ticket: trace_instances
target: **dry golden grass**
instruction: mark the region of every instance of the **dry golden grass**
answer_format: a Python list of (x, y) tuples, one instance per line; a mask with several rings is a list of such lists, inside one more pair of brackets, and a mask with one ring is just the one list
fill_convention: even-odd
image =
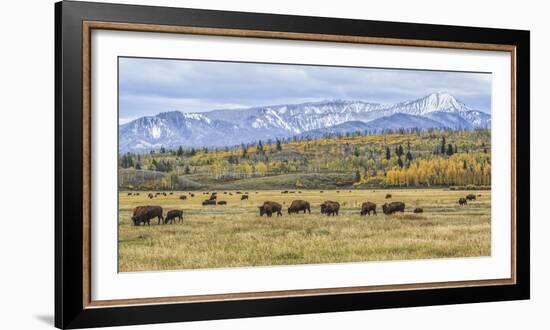
[[(199, 192), (194, 192), (194, 198), (183, 192), (151, 199), (142, 191), (139, 196), (127, 196), (126, 192), (120, 192), (119, 239), (119, 268), (120, 272), (161, 270), (324, 263), (485, 256), (490, 255), (490, 191), (452, 191), (440, 189), (361, 190), (324, 191), (314, 190), (283, 194), (279, 191), (248, 191), (250, 200), (240, 201), (240, 196), (233, 191), (231, 196), (218, 190), (218, 199), (228, 201), (226, 206), (202, 206), (201, 202), (209, 196)], [(138, 205), (161, 205), (165, 213), (170, 209), (184, 209), (184, 221), (176, 224), (158, 225), (156, 220), (151, 221), (151, 226), (134, 227), (130, 219), (133, 208)], [(284, 204), (283, 216), (268, 218), (259, 216), (258, 208), (266, 199)], [(406, 213), (389, 216), (383, 214), (381, 208), (387, 193), (394, 195), (390, 201), (402, 201), (406, 203)], [(312, 206), (312, 214), (287, 215), (286, 209), (295, 198), (309, 201)], [(335, 200), (341, 203), (340, 215), (335, 217), (320, 215), (319, 204), (326, 200)], [(360, 204), (365, 201), (371, 201), (377, 204), (378, 215), (360, 217)], [(462, 207), (457, 204), (457, 199), (471, 193), (482, 196)], [(424, 213), (412, 214), (414, 207), (423, 207)], [(188, 200), (179, 200), (181, 194), (187, 195)]]

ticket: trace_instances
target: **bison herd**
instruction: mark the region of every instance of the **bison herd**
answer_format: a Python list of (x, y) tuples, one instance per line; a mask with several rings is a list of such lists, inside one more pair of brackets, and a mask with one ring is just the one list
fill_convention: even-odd
[[(137, 206), (134, 210), (131, 218), (135, 226), (144, 225), (150, 225), (150, 221), (156, 218), (158, 224), (164, 223), (165, 224), (179, 222), (183, 221), (183, 210), (170, 210), (166, 213), (166, 217), (163, 216), (163, 210), (161, 206), (153, 205), (146, 206)], [(266, 201), (259, 207), (260, 216), (266, 215), (268, 217), (283, 215), (282, 210), (283, 208), (281, 204), (273, 201)], [(311, 214), (311, 203), (305, 200), (293, 200), (287, 209), (288, 215), (303, 213), (307, 213)], [(320, 204), (320, 213), (329, 216), (338, 216), (340, 208), (340, 202), (328, 200)], [(405, 203), (397, 201), (393, 202), (382, 204), (382, 210), (384, 214), (389, 215), (399, 212), (405, 212)], [(219, 200), (217, 192), (203, 192), (204, 195), (211, 195), (201, 202), (203, 206), (214, 205), (227, 205), (227, 201)], [(377, 205), (372, 202), (368, 201), (361, 204), (360, 216), (373, 215), (377, 215)], [(467, 205), (468, 201), (476, 200), (476, 196), (472, 194), (468, 194), (467, 196), (459, 198), (458, 203), (460, 206)], [(236, 192), (237, 195), (241, 195), (240, 201), (249, 200), (249, 192)], [(150, 199), (160, 196), (167, 196), (167, 193), (148, 193)], [(423, 208), (415, 207), (412, 213), (423, 213)], [(187, 200), (187, 195), (182, 195), (178, 198), (182, 200)], [(140, 193), (128, 193), (128, 196), (136, 196)], [(388, 199), (392, 198), (392, 194), (388, 194), (384, 197)], [(282, 194), (294, 193), (290, 191), (283, 191)], [(188, 196), (195, 197), (194, 193), (188, 193)], [(223, 192), (224, 195), (228, 194), (232, 196), (231, 192)]]

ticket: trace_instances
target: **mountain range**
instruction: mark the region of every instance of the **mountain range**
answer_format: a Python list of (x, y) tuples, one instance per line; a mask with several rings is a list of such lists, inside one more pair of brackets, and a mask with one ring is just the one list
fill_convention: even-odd
[(424, 130), (432, 128), (440, 129), (469, 130), (477, 128), (491, 128), (491, 115), (469, 107), (448, 93), (437, 92), (418, 99), (391, 104), (385, 104), (345, 100), (332, 100), (295, 104), (256, 107), (244, 109), (218, 110), (196, 113), (185, 113), (178, 111), (165, 112), (152, 116), (145, 116), (119, 126), (119, 151), (144, 152), (162, 147), (173, 148), (180, 146), (189, 147), (213, 147), (230, 146), (270, 139), (294, 137), (292, 136), (316, 138), (332, 134), (343, 134), (357, 131), (376, 132), (401, 129), (417, 129)]

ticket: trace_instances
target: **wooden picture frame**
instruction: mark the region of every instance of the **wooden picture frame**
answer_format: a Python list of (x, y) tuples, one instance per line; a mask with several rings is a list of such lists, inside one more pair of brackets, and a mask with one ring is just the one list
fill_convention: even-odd
[[(124, 325), (327, 312), (524, 299), (529, 299), (529, 105), (529, 32), (525, 31), (310, 17), (123, 5), (62, 1), (55, 5), (56, 53), (56, 195), (55, 252), (56, 258), (55, 325), (60, 328), (71, 328)], [(91, 30), (110, 30), (297, 40), (478, 50), (509, 51), (512, 59), (512, 120), (510, 127), (512, 134), (512, 203), (511, 278), (502, 279), (316, 289), (166, 297), (96, 301), (91, 300), (91, 149)]]

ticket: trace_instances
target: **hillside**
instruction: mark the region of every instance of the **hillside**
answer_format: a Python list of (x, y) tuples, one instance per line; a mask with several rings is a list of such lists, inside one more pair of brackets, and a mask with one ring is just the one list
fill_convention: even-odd
[(486, 129), (460, 131), (433, 130), (387, 134), (351, 134), (335, 137), (264, 144), (260, 143), (250, 146), (215, 148), (166, 150), (144, 154), (127, 153), (120, 156), (119, 181), (121, 189), (223, 190), (316, 189), (346, 189), (376, 187), (435, 187), (459, 185), (490, 186), (490, 131)]

